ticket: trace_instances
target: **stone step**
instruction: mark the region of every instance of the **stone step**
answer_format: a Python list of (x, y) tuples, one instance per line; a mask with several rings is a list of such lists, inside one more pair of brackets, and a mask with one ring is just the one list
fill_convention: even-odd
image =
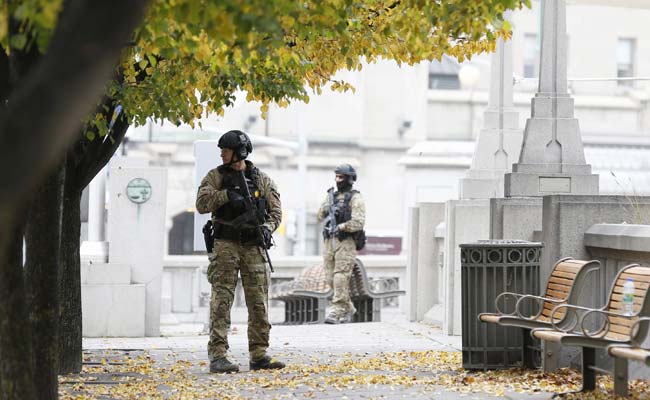
[(81, 284), (82, 304), (82, 324), (84, 337), (145, 337), (145, 284)]
[(81, 284), (126, 284), (131, 284), (131, 266), (124, 264), (102, 263), (94, 263), (90, 264), (81, 264)]

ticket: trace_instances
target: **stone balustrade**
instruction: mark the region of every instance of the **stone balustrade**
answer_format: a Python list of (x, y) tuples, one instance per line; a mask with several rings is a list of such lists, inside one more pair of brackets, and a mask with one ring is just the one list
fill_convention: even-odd
[[(187, 256), (166, 256), (163, 261), (162, 305), (161, 310), (162, 314), (193, 314), (198, 312), (200, 308), (209, 307), (210, 286), (206, 277), (207, 266), (209, 262), (206, 255), (189, 255)], [(397, 289), (403, 289), (406, 281), (406, 255), (392, 256), (364, 255), (359, 257), (365, 265), (369, 278), (395, 278), (398, 283)], [(317, 265), (322, 262), (322, 256), (279, 256), (272, 258), (275, 272), (271, 275), (274, 283), (296, 278), (303, 268)], [(243, 293), (240, 285), (238, 285), (235, 301), (235, 306), (244, 306)]]

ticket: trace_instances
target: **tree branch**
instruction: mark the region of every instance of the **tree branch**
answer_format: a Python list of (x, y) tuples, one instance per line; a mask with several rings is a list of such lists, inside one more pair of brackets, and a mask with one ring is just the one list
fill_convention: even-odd
[(100, 145), (87, 152), (80, 166), (79, 173), (75, 181), (76, 185), (81, 189), (85, 188), (99, 172), (109, 161), (121, 143), (130, 125), (127, 119), (122, 113), (117, 119), (112, 129), (100, 144)]

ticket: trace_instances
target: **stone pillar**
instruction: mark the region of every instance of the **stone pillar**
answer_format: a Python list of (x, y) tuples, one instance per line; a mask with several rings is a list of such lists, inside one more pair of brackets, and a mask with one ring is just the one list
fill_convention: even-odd
[(131, 282), (135, 284), (144, 284), (146, 289), (145, 306), (145, 336), (160, 336), (160, 315), (164, 244), (167, 185), (167, 171), (163, 168), (130, 168), (118, 165), (111, 168), (109, 222), (108, 233), (110, 245), (109, 260), (111, 264), (123, 264), (131, 266)]
[(579, 128), (578, 121), (574, 116), (574, 103), (567, 91), (567, 46), (566, 23), (566, 0), (543, 0), (541, 5), (542, 19), (540, 70), (538, 91), (532, 100), (531, 117), (527, 121), (524, 133), (524, 139), (519, 162), (513, 165), (512, 172), (505, 175), (505, 197), (540, 196), (551, 194), (598, 194), (598, 175), (591, 174), (591, 166), (586, 163)]
[(105, 227), (106, 181), (106, 170), (104, 167), (89, 184), (88, 229), (88, 240), (82, 242), (80, 250), (82, 261), (87, 261), (97, 263), (103, 263), (107, 262), (108, 252), (108, 243), (106, 242)]
[(460, 199), (475, 199), (482, 198), (503, 197), (504, 192), (503, 185), (504, 174), (510, 170), (512, 164), (518, 160), (522, 142), (522, 133), (518, 126), (518, 114), (513, 105), (512, 41), (498, 40), (496, 51), (491, 57), (491, 71), (488, 107), (484, 114), (484, 125), (480, 133), (476, 144), (471, 167), (460, 182)]
[(419, 207), (409, 207), (409, 219), (408, 217), (409, 224), (407, 263), (406, 296), (408, 305), (407, 310), (409, 321), (417, 321), (417, 289), (418, 267), (418, 248), (419, 242), (418, 238), (419, 226)]
[[(442, 276), (439, 263), (439, 255), (441, 250), (438, 245), (440, 244), (435, 238), (437, 226), (444, 222), (445, 214), (445, 203), (418, 203), (416, 207), (409, 208), (409, 218), (410, 222), (409, 233), (409, 252), (407, 261), (408, 291), (409, 306), (408, 310), (409, 320), (414, 321), (422, 321), (425, 314), (440, 302), (440, 281)], [(437, 320), (442, 321), (442, 313)]]
[(418, 246), (418, 263), (416, 284), (417, 290), (417, 296), (416, 319), (419, 321), (423, 319), (425, 313), (431, 309), (434, 305), (440, 302), (439, 293), (439, 280), (441, 275), (439, 272), (439, 250), (436, 245), (435, 236), (435, 229), (445, 219), (445, 203), (419, 203)]
[(444, 306), (443, 331), (449, 335), (460, 335), (462, 327), (461, 320), (461, 277), (460, 244), (474, 242), (480, 239), (488, 239), (490, 232), (490, 199), (466, 199), (464, 200), (451, 200), (446, 203), (445, 225), (446, 229), (445, 240), (443, 276), (443, 299)]

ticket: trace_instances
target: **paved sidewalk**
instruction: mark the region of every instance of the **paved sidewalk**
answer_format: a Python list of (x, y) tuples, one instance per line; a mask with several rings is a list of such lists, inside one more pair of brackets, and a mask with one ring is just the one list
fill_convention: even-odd
[[(60, 393), (62, 399), (288, 399), (302, 398), (335, 399), (484, 399), (500, 398), (521, 399), (549, 399), (552, 391), (561, 391), (578, 387), (577, 373), (569, 372), (550, 376), (537, 371), (511, 371), (471, 372), (460, 369), (460, 337), (445, 336), (437, 327), (404, 321), (403, 315), (387, 313), (388, 322), (335, 325), (273, 326), (271, 333), (271, 355), (288, 363), (288, 367), (281, 371), (250, 372), (248, 366), (246, 325), (235, 324), (230, 335), (231, 358), (241, 366), (241, 373), (231, 375), (209, 374), (206, 348), (208, 337), (204, 335), (176, 336), (152, 338), (120, 338), (84, 339), (84, 369), (83, 374), (61, 377)], [(601, 398), (608, 398), (603, 390)], [(189, 331), (201, 330), (194, 327)]]

